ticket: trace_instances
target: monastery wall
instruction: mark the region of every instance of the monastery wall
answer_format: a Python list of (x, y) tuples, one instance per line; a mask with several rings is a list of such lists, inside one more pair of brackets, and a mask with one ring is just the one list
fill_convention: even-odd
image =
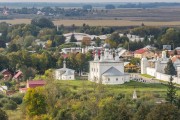
[(147, 67), (146, 70), (147, 70), (147, 74), (155, 77), (156, 72), (155, 68), (153, 68)]

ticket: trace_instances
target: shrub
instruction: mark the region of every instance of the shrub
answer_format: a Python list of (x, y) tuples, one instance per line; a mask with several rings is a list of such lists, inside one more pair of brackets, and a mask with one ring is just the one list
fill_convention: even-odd
[(0, 98), (3, 98), (5, 96), (2, 94), (0, 94)]
[(12, 99), (11, 100), (15, 102), (17, 104), (21, 104), (22, 102), (22, 98), (18, 96), (14, 96), (10, 98)]
[(8, 120), (8, 116), (7, 116), (6, 112), (0, 109), (0, 120)]
[(1, 98), (0, 101), (1, 105), (2, 104), (8, 103), (9, 99), (7, 98)]
[(8, 103), (4, 104), (3, 108), (7, 110), (15, 110), (17, 108), (17, 104), (13, 101), (11, 99)]

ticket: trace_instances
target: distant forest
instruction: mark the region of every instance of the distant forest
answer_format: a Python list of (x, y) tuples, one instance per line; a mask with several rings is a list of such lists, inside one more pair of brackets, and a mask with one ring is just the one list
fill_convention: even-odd
[(83, 8), (84, 5), (91, 5), (93, 9), (94, 8), (106, 8), (107, 5), (113, 5), (115, 9), (116, 8), (150, 8), (167, 7), (180, 6), (180, 3), (173, 3), (169, 2), (169, 3), (162, 2), (146, 3), (125, 3), (119, 2), (115, 3), (111, 2), (113, 3), (60, 3), (44, 2), (42, 3), (38, 2), (40, 3), (36, 2), (38, 3), (31, 2), (21, 3), (20, 2), (12, 3), (14, 2), (10, 3), (0, 2), (0, 7), (8, 6), (10, 7), (14, 7), (12, 8), (17, 7), (48, 7), (46, 6), (53, 7), (60, 7), (64, 8), (68, 7), (73, 8)]

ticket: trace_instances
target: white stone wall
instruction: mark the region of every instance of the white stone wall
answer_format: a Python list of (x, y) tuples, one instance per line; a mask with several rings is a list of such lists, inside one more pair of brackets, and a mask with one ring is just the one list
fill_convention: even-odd
[[(157, 72), (156, 75), (156, 79), (161, 79), (159, 80), (167, 81), (167, 83), (170, 79), (170, 75), (165, 74)], [(180, 84), (180, 78), (178, 77), (173, 76), (173, 82), (179, 84)]]
[(170, 75), (165, 74), (158, 72), (156, 74), (156, 79), (157, 79), (165, 81), (169, 81), (170, 77)]
[(155, 77), (156, 73), (156, 69), (154, 68), (147, 67), (146, 70), (147, 70), (147, 74)]

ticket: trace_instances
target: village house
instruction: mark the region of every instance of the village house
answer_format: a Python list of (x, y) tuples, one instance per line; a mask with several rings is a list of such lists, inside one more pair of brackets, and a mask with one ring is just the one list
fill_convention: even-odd
[(96, 43), (92, 40), (95, 38), (99, 38), (104, 41), (105, 40), (107, 39), (107, 35), (98, 35), (100, 36), (95, 35), (91, 35), (83, 33), (79, 33), (73, 32), (71, 33), (63, 34), (64, 38), (65, 36), (66, 38), (65, 42), (68, 43), (69, 43), (72, 35), (74, 35), (74, 36), (77, 40), (76, 44), (81, 45), (83, 39), (86, 39), (91, 40), (91, 44), (92, 44)]
[(27, 80), (26, 87), (24, 88), (20, 88), (19, 91), (21, 93), (26, 93), (29, 88), (33, 88), (40, 87), (44, 86), (46, 83), (46, 81), (42, 80)]
[(5, 69), (1, 71), (1, 73), (3, 76), (3, 80), (8, 80), (12, 78), (13, 75), (14, 74), (7, 69)]
[(20, 81), (23, 79), (23, 75), (22, 71), (18, 70), (13, 77), (13, 80)]
[(155, 53), (150, 50), (149, 50), (145, 48), (141, 48), (141, 49), (135, 51), (134, 54), (134, 58), (138, 58), (142, 59), (143, 57), (150, 58), (154, 58), (155, 57)]

